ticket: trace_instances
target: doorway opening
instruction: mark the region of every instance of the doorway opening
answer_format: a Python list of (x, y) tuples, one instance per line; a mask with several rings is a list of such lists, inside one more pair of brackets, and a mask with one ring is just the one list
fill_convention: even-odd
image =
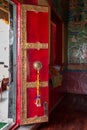
[(0, 128), (1, 130), (8, 129), (11, 125), (15, 123), (16, 115), (16, 5), (12, 2), (5, 1), (1, 0), (0, 13)]

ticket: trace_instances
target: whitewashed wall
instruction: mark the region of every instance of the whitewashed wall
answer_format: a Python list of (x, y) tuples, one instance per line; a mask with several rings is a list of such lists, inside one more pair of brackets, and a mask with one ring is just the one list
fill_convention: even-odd
[[(4, 23), (6, 22), (1, 19), (0, 20), (0, 79), (2, 79), (4, 77), (9, 77), (9, 70), (8, 72), (9, 66), (9, 25), (6, 23)], [(3, 65), (2, 63), (3, 61)]]

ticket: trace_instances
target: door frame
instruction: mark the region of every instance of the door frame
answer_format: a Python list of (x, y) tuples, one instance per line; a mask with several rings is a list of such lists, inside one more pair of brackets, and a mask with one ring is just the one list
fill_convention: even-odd
[(16, 27), (17, 32), (16, 36), (17, 36), (16, 40), (17, 52), (16, 50), (17, 54), (16, 57), (16, 61), (17, 65), (16, 63), (17, 68), (16, 73), (16, 81), (17, 79), (16, 86), (16, 118), (15, 123), (8, 129), (10, 130), (14, 130), (20, 125), (20, 121), (21, 115), (20, 117), (21, 113), (21, 102), (20, 104), (21, 100), (21, 76), (20, 78), (21, 72), (21, 51), (20, 38), (21, 40), (20, 35), (21, 31), (20, 30), (20, 20), (21, 18), (20, 13), (20, 9), (21, 5), (19, 1), (18, 3), (18, 0), (11, 0), (11, 2), (13, 2), (16, 6), (16, 11), (17, 15), (15, 16), (17, 16)]

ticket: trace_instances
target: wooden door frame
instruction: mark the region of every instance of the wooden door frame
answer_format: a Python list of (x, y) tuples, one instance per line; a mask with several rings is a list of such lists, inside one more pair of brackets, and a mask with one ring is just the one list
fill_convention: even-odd
[(16, 36), (17, 36), (16, 42), (17, 50), (17, 58), (16, 56), (17, 61), (16, 59), (17, 64), (15, 65), (17, 65), (16, 78), (17, 81), (16, 86), (16, 120), (14, 124), (12, 125), (13, 126), (8, 129), (10, 130), (14, 130), (20, 125), (20, 121), (21, 115), (20, 117), (21, 113), (21, 52), (20, 37), (20, 32), (21, 34), (20, 27), (20, 22), (21, 18), (20, 13), (20, 6), (21, 6), (19, 2), (17, 1), (19, 0), (11, 0), (11, 2), (12, 2), (16, 5), (17, 19), (17, 24), (16, 22), (17, 27), (16, 25), (17, 32)]

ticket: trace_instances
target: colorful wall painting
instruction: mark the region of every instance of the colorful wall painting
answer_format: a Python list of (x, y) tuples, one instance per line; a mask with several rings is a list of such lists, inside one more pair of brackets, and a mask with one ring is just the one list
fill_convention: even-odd
[(87, 10), (86, 5), (87, 7), (87, 2), (84, 0), (80, 0), (82, 1), (78, 0), (74, 1), (74, 2), (73, 4), (73, 0), (70, 1), (68, 16), (68, 63), (71, 64), (87, 64)]

